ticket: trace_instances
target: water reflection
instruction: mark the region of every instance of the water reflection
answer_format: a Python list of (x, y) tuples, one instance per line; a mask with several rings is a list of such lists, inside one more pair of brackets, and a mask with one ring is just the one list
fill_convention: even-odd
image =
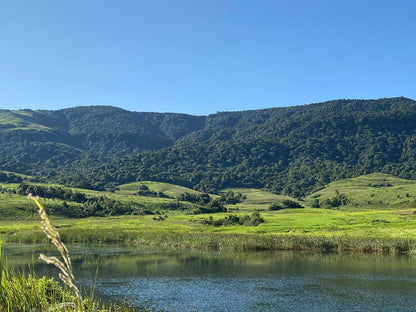
[[(416, 290), (415, 259), (410, 256), (292, 252), (221, 253), (217, 252), (165, 250), (157, 250), (146, 248), (132, 248), (120, 246), (98, 246), (74, 245), (69, 247), (77, 280), (84, 287), (95, 287), (95, 293), (108, 300), (124, 299), (134, 304), (172, 311), (194, 311), (195, 306), (201, 311), (398, 311), (413, 311)], [(53, 267), (42, 264), (37, 259), (39, 251), (53, 256), (56, 251), (40, 246), (6, 245), (4, 253), (8, 257), (8, 264), (24, 268), (29, 262), (38, 275), (46, 274), (54, 276), (57, 270)]]

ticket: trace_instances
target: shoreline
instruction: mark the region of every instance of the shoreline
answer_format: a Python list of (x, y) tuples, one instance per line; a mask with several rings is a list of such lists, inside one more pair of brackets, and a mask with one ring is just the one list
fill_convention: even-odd
[[(364, 237), (348, 235), (290, 234), (252, 234), (230, 233), (188, 233), (172, 232), (168, 233), (158, 232), (121, 231), (114, 233), (107, 229), (80, 232), (67, 229), (59, 229), (62, 240), (67, 244), (79, 243), (110, 244), (120, 244), (128, 246), (142, 245), (173, 249), (185, 249), (231, 251), (310, 251), (323, 252), (327, 251), (338, 252), (375, 253), (392, 254), (416, 254), (416, 240), (408, 237)], [(2, 243), (50, 243), (41, 230), (29, 232), (20, 231), (10, 235), (2, 235)]]

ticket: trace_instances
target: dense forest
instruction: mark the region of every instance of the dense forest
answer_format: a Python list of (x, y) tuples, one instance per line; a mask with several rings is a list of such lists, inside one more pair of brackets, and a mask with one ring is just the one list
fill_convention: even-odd
[(173, 183), (212, 193), (227, 187), (246, 187), (265, 188), (278, 193), (301, 197), (335, 180), (375, 172), (382, 172), (409, 179), (416, 179), (416, 101), (402, 97), (373, 100), (339, 100), (307, 105), (236, 112), (221, 112), (207, 116), (193, 116), (184, 114), (131, 112), (118, 108), (101, 106), (81, 107), (52, 111), (21, 110), (17, 111), (0, 110), (0, 169), (33, 175), (35, 180), (49, 179), (68, 185), (99, 189), (113, 188), (122, 183), (144, 180), (150, 180)]

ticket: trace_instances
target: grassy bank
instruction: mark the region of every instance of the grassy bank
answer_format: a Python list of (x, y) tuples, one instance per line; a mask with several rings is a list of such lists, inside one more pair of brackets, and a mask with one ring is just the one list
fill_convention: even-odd
[(1, 268), (0, 303), (0, 311), (12, 311), (16, 312), (35, 311), (83, 311), (87, 312), (98, 311), (106, 311), (110, 312), (114, 311), (147, 311), (142, 309), (134, 309), (117, 305), (105, 305), (101, 303), (96, 299), (91, 296), (86, 298), (82, 302), (78, 302), (75, 296), (66, 288), (61, 286), (58, 282), (51, 278), (43, 277), (38, 277), (34, 274), (30, 275), (26, 275), (15, 272), (2, 266)]
[[(172, 214), (161, 220), (151, 216), (125, 216), (105, 218), (71, 219), (55, 219), (54, 223), (60, 232), (63, 241), (74, 243), (118, 243), (152, 245), (170, 248), (190, 248), (222, 250), (346, 250), (364, 252), (372, 251), (381, 252), (401, 252), (414, 253), (416, 249), (416, 216), (413, 210), (388, 210), (349, 212), (321, 209), (304, 208), (272, 212), (260, 212), (265, 221), (257, 226), (232, 225), (228, 226), (206, 226), (202, 221), (208, 219), (210, 215), (192, 215)], [(11, 242), (48, 242), (40, 229), (37, 221), (0, 221), (1, 233), (5, 240)], [(211, 214), (213, 220), (224, 218), (230, 213)], [(239, 216), (247, 215), (244, 213), (232, 213)]]

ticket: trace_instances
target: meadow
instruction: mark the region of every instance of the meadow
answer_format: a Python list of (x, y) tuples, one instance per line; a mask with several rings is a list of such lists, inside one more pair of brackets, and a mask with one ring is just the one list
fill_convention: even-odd
[[(148, 214), (134, 214), (102, 217), (72, 218), (50, 215), (65, 242), (96, 243), (112, 243), (156, 245), (168, 248), (189, 248), (231, 250), (321, 250), (375, 252), (399, 252), (414, 253), (416, 249), (416, 207), (413, 203), (416, 196), (416, 184), (412, 181), (404, 180), (381, 174), (373, 174), (357, 178), (344, 180), (332, 183), (324, 189), (301, 200), (273, 194), (263, 190), (235, 188), (223, 191), (244, 194), (244, 200), (234, 204), (226, 204), (228, 212), (195, 214), (194, 203), (183, 202), (180, 210), (172, 209), (179, 195), (185, 192), (196, 194), (201, 193), (171, 184), (145, 181), (120, 186), (115, 192), (101, 192), (81, 190), (87, 196), (104, 196), (121, 203), (132, 205), (138, 209), (147, 209)], [(36, 207), (24, 196), (6, 192), (1, 194), (1, 213), (15, 217), (0, 221), (2, 240), (13, 242), (47, 242), (40, 229), (36, 214)], [(214, 226), (215, 221), (249, 216), (256, 212), (265, 221), (255, 226), (229, 223), (219, 226)], [(141, 185), (145, 185), (154, 192), (162, 192), (168, 197), (164, 198), (137, 195), (137, 190)], [(62, 201), (55, 199), (41, 199), (47, 210), (62, 205)], [(301, 205), (304, 208), (284, 208), (287, 201)], [(273, 205), (283, 208), (277, 210), (269, 209)], [(312, 208), (319, 199), (319, 208)], [(219, 195), (211, 195), (215, 199), (219, 199)], [(9, 189), (18, 185), (8, 185)], [(74, 202), (67, 205), (80, 205)]]

